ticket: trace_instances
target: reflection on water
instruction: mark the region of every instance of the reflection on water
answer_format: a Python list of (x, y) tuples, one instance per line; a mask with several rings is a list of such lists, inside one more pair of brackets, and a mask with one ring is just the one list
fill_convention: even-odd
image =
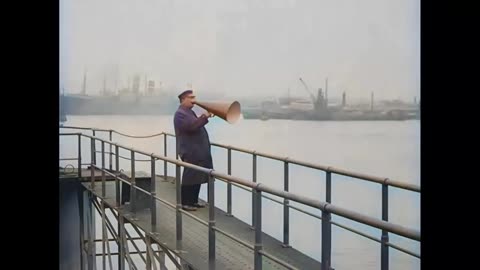
[[(345, 169), (420, 185), (420, 126), (418, 121), (392, 122), (329, 122), (240, 120), (235, 126), (215, 117), (207, 126), (212, 141), (296, 159)], [(380, 269), (380, 244), (333, 225), (332, 230), (332, 266), (336, 269)], [(371, 216), (381, 218), (381, 185), (338, 175), (332, 175), (332, 203)], [(127, 134), (146, 135), (165, 131), (173, 133), (172, 116), (70, 116), (67, 125), (113, 129)], [(321, 258), (321, 221), (292, 209), (290, 213), (290, 242), (296, 248), (318, 260)], [(393, 188), (389, 188), (389, 221), (420, 230), (420, 194)], [(325, 173), (295, 165), (289, 165), (289, 188), (291, 192), (325, 201)], [(284, 188), (283, 162), (257, 157), (257, 181), (279, 189)], [(265, 232), (280, 240), (283, 238), (283, 207), (269, 200), (263, 199), (263, 225)], [(128, 138), (115, 134), (113, 140), (117, 142), (150, 152), (163, 154), (163, 137), (144, 139)], [(251, 222), (251, 193), (233, 187), (233, 214), (246, 222)], [(252, 179), (252, 157), (247, 154), (232, 151), (232, 174), (245, 179)], [(420, 269), (420, 260), (390, 248), (390, 269)], [(380, 238), (381, 231), (334, 215), (332, 220)], [(213, 147), (214, 166), (217, 171), (227, 172), (227, 150)], [(76, 138), (62, 138), (60, 155), (69, 157), (77, 153)], [(415, 241), (390, 235), (390, 241), (420, 254), (420, 245)], [(216, 204), (226, 211), (226, 183), (216, 181)], [(82, 156), (89, 160), (89, 140), (82, 139)], [(167, 142), (168, 156), (175, 157), (174, 138), (169, 138)], [(136, 169), (149, 172), (150, 162), (137, 162)], [(293, 203), (291, 204), (320, 215), (321, 211)], [(130, 161), (121, 159), (120, 166), (126, 170), (130, 168)], [(174, 175), (175, 169), (173, 165), (168, 165), (168, 175)], [(206, 199), (206, 186), (202, 186), (200, 196)], [(123, 149), (122, 156), (129, 156), (128, 152)], [(109, 134), (96, 134), (107, 139)]]

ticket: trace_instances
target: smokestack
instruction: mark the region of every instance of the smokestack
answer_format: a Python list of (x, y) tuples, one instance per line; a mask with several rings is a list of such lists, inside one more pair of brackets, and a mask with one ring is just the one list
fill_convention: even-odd
[(145, 96), (147, 93), (147, 84), (148, 86), (147, 75), (145, 74), (144, 73), (145, 81), (144, 80), (145, 84), (144, 89), (145, 87), (144, 92)]
[(141, 75), (135, 74), (133, 78), (132, 91), (137, 97), (139, 95), (140, 83), (140, 76)]
[(84, 74), (82, 88), (81, 93), (82, 95), (86, 95), (86, 70), (84, 70)]
[(342, 107), (345, 107), (346, 105), (346, 95), (345, 90), (342, 95)]
[(106, 77), (104, 74), (103, 85), (103, 95), (105, 96), (107, 91), (106, 88)]
[(118, 95), (118, 91), (119, 93), (118, 88), (118, 65), (116, 65), (115, 70), (115, 80), (114, 89), (114, 93)]
[(371, 92), (371, 111), (373, 111), (374, 99), (374, 92)]
[(325, 101), (322, 91), (322, 88), (319, 88), (318, 91), (316, 103), (317, 104), (313, 105), (317, 107), (317, 109), (321, 109), (324, 105)]
[(326, 78), (325, 91), (325, 107), (328, 107), (328, 77)]

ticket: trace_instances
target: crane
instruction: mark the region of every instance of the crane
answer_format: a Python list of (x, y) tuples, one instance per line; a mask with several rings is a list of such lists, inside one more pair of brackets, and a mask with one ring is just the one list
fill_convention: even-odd
[(316, 98), (315, 97), (310, 91), (308, 87), (302, 78), (300, 76), (299, 80), (301, 81), (305, 88), (308, 93), (309, 94), (313, 104), (317, 103), (316, 102)]
[[(322, 105), (320, 101), (321, 93), (321, 89), (319, 89), (318, 97), (316, 99), (315, 97), (311, 92), (306, 84), (302, 78), (299, 78), (299, 79), (302, 83), (304, 86), (306, 90), (309, 94), (313, 104), (316, 111), (322, 108)], [(323, 98), (322, 99), (323, 101)]]

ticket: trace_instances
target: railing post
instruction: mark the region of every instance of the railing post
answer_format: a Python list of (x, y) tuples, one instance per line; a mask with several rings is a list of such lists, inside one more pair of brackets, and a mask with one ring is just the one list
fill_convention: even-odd
[(80, 215), (79, 218), (80, 218), (79, 222), (80, 232), (80, 270), (84, 270), (85, 268), (85, 220), (84, 222), (85, 217), (85, 213), (84, 204), (85, 204), (84, 200), (84, 196), (85, 192), (83, 190), (79, 189), (78, 190), (78, 203)]
[(82, 175), (81, 164), (82, 164), (81, 147), (81, 134), (78, 134), (78, 178), (81, 179)]
[[(164, 133), (164, 155), (166, 158), (168, 154), (167, 147), (167, 135), (168, 134)], [(166, 160), (164, 160), (164, 180), (167, 181), (167, 169), (168, 165)]]
[(156, 220), (157, 220), (156, 213), (156, 198), (155, 200), (156, 192), (156, 182), (155, 167), (155, 163), (156, 159), (152, 155), (151, 160), (151, 208), (150, 206), (151, 214), (151, 221), (152, 231), (155, 232), (157, 228), (155, 228), (157, 223)]
[(124, 220), (123, 216), (120, 212), (120, 209), (118, 212), (118, 224), (119, 240), (118, 238), (119, 248), (118, 264), (120, 270), (125, 270), (125, 235)]
[[(101, 210), (102, 226), (102, 269), (105, 270), (106, 268), (106, 244), (109, 244), (109, 242), (107, 242), (106, 221), (104, 200), (102, 198), (100, 201)], [(103, 146), (103, 142), (102, 140), (102, 144)]]
[(93, 190), (95, 186), (95, 180), (94, 169), (95, 171), (94, 165), (96, 164), (95, 161), (95, 146), (94, 148), (95, 143), (95, 139), (93, 138), (91, 138), (91, 173), (91, 189)]
[(89, 193), (88, 198), (88, 214), (87, 212), (88, 218), (87, 222), (88, 238), (88, 270), (92, 270), (96, 269), (96, 246), (94, 241), (96, 238), (95, 227), (96, 229), (95, 223), (96, 225), (95, 213), (93, 207), (93, 202), (94, 198), (93, 193)]
[[(283, 216), (283, 247), (290, 247), (289, 242), (289, 200), (285, 198), (284, 197)], [(288, 192), (289, 190), (289, 165), (288, 161), (284, 161), (284, 191)]]
[[(387, 244), (389, 240), (388, 232), (384, 230), (382, 230), (381, 243), (382, 241), (381, 248), (381, 270), (388, 270), (389, 268), (389, 248)], [(388, 222), (388, 185), (383, 183), (382, 188), (382, 220)]]
[(180, 210), (181, 208), (182, 210), (181, 193), (181, 186), (180, 165), (176, 164), (176, 176), (175, 180), (176, 186), (176, 232), (177, 247), (177, 250), (181, 250), (182, 230), (182, 216)]
[(105, 165), (105, 148), (104, 141), (101, 141), (102, 160), (102, 197), (105, 198), (106, 196), (106, 182)]
[[(155, 264), (155, 258), (151, 255), (153, 255), (153, 253), (151, 245), (151, 240), (149, 235), (147, 233), (145, 236), (146, 254), (146, 268), (147, 270), (151, 270), (152, 268), (152, 263)], [(155, 268), (156, 270), (156, 267)]]
[(326, 202), (331, 203), (331, 173), (332, 172), (328, 171), (326, 173)]
[(208, 236), (209, 240), (208, 244), (209, 250), (209, 269), (215, 269), (215, 257), (216, 243), (214, 225), (215, 227), (215, 196), (214, 177), (211, 175), (209, 175), (208, 188), (208, 193), (209, 215), (209, 220), (208, 224), (209, 230)]
[(109, 142), (110, 140), (109, 149), (109, 170), (112, 171), (112, 159), (113, 155), (112, 150), (112, 130), (110, 130), (109, 133)]
[[(96, 144), (94, 144), (93, 148), (94, 154), (93, 158), (94, 162), (95, 165), (96, 163)], [(94, 134), (96, 134), (94, 129), (92, 129), (93, 137), (97, 136)]]
[(262, 193), (259, 189), (254, 189), (255, 200), (255, 204), (254, 206), (256, 218), (255, 219), (255, 233), (254, 256), (254, 269), (257, 270), (261, 270), (262, 268), (262, 254), (260, 253), (263, 247), (262, 240)]
[(322, 210), (322, 241), (321, 246), (322, 244), (321, 251), (322, 253), (321, 258), (321, 269), (324, 270), (330, 270), (331, 260), (331, 213), (325, 210)]
[[(229, 181), (227, 184), (227, 216), (233, 216), (232, 213), (232, 185)], [(228, 175), (231, 175), (231, 150), (229, 147), (227, 151), (228, 154), (227, 159)]]
[(132, 149), (131, 152), (131, 184), (130, 189), (131, 187), (130, 198), (131, 210), (134, 215), (136, 212), (136, 188), (135, 169), (135, 153)]
[(119, 207), (120, 207), (121, 202), (120, 197), (120, 180), (117, 178), (120, 177), (119, 158), (119, 146), (117, 145), (115, 145), (115, 154), (116, 152), (115, 161), (115, 170), (117, 177), (115, 180), (116, 190), (116, 206)]
[[(257, 180), (257, 178), (256, 180), (257, 174), (257, 156), (254, 150), (253, 154), (252, 165), (253, 168), (252, 171), (252, 179), (255, 184)], [(254, 189), (252, 189), (252, 223), (251, 221), (252, 227), (251, 226), (252, 230), (255, 226), (255, 198)]]

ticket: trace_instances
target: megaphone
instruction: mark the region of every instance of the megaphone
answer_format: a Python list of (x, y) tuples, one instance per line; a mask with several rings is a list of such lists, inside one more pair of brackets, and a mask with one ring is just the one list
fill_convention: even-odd
[(197, 105), (219, 117), (231, 124), (235, 123), (240, 117), (241, 111), (241, 107), (239, 102), (235, 101), (231, 103), (221, 102), (201, 102), (195, 101), (194, 104)]

